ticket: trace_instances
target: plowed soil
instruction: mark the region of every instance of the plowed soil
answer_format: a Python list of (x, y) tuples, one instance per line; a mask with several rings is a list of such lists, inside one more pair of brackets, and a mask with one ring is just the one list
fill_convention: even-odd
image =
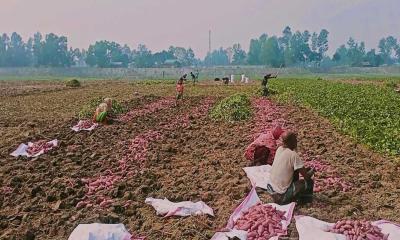
[[(232, 123), (217, 122), (208, 118), (207, 110), (223, 96), (239, 91), (256, 92), (256, 87), (200, 85), (195, 87), (189, 85), (183, 104), (177, 107), (172, 106), (152, 113), (137, 117), (126, 123), (119, 122), (98, 128), (91, 132), (74, 133), (69, 129), (76, 121), (76, 112), (92, 98), (99, 96), (109, 96), (117, 99), (131, 110), (140, 109), (151, 103), (174, 96), (174, 85), (142, 85), (123, 82), (87, 82), (82, 88), (51, 91), (43, 90), (13, 94), (0, 96), (1, 111), (0, 126), (2, 136), (0, 148), (0, 216), (0, 239), (66, 239), (78, 224), (98, 222), (107, 223), (123, 223), (130, 232), (151, 239), (210, 239), (215, 231), (224, 227), (231, 213), (249, 192), (251, 186), (242, 169), (248, 164), (243, 156), (244, 150), (251, 141), (260, 122), (251, 121)], [(315, 114), (311, 110), (271, 102), (276, 108), (275, 117), (285, 119), (287, 127), (299, 133), (299, 153), (316, 156), (331, 165), (337, 170), (337, 174), (353, 186), (350, 192), (323, 191), (316, 194), (313, 203), (296, 207), (295, 214), (308, 215), (332, 222), (347, 217), (375, 220), (384, 219), (399, 222), (400, 192), (399, 166), (389, 157), (377, 154), (336, 131), (329, 122)], [(92, 207), (76, 208), (77, 203), (86, 197), (87, 189), (82, 180), (101, 176), (110, 170), (118, 174), (118, 163), (127, 153), (127, 148), (131, 140), (156, 131), (159, 137), (149, 139), (144, 162), (128, 162), (134, 170), (132, 175), (126, 175), (109, 190), (101, 190), (98, 194), (114, 201), (109, 207), (102, 208), (95, 202)], [(166, 198), (172, 201), (205, 201), (214, 211), (215, 217), (203, 216), (162, 218), (156, 215), (152, 207), (144, 203), (145, 197)], [(9, 155), (21, 142), (56, 138), (61, 141), (60, 147), (35, 159), (14, 158)], [(298, 239), (293, 220), (287, 239)], [(261, 198), (268, 203), (272, 200), (263, 191), (259, 191)], [(18, 88), (8, 82), (7, 88)], [(265, 119), (265, 124), (271, 124), (272, 119)]]

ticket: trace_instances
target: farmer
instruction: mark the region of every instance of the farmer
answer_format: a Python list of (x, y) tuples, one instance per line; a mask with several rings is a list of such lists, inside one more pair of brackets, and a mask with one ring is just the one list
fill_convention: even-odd
[(176, 87), (176, 92), (177, 90), (176, 97), (176, 106), (178, 105), (178, 101), (183, 99), (184, 86), (183, 81), (184, 81), (182, 78), (178, 80)]
[(268, 96), (269, 92), (268, 85), (268, 80), (272, 78), (277, 78), (277, 74), (266, 74), (263, 79), (262, 84), (263, 96)]
[(193, 84), (195, 84), (197, 79), (196, 75), (192, 72), (190, 72), (191, 77), (193, 82)]
[(277, 147), (277, 141), (283, 133), (283, 129), (279, 126), (277, 126), (268, 133), (263, 133), (259, 135), (257, 139), (252, 142), (246, 149), (244, 156), (245, 156), (247, 160), (251, 161), (251, 166), (256, 166), (269, 164), (269, 166), (273, 164), (275, 154)]
[(108, 124), (108, 116), (107, 118), (108, 113), (107, 109), (108, 107), (106, 103), (101, 103), (96, 109), (95, 113), (93, 117), (93, 122), (99, 123)]
[[(270, 182), (267, 186), (267, 190), (272, 196), (274, 200), (277, 204), (286, 204), (296, 200), (305, 201), (312, 201), (313, 183), (312, 177), (314, 173), (314, 169), (306, 169), (303, 162), (297, 152), (295, 151), (297, 147), (297, 135), (292, 132), (288, 132), (283, 137), (283, 145), (277, 149), (273, 164), (270, 173)], [(299, 180), (299, 173), (304, 177), (304, 179)]]
[(188, 80), (185, 78), (187, 78), (187, 74), (184, 74), (180, 79), (180, 80), (184, 81)]
[(112, 99), (110, 98), (105, 98), (104, 101), (105, 104), (106, 102), (107, 106), (107, 112), (111, 112), (112, 110)]
[(222, 78), (224, 84), (227, 85), (229, 84), (230, 80), (228, 77), (223, 77), (225, 78)]

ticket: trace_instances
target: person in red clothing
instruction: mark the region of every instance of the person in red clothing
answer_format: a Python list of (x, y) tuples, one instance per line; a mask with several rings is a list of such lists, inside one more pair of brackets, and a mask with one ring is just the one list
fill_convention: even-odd
[(284, 132), (281, 126), (276, 126), (271, 132), (267, 133), (263, 133), (259, 135), (257, 139), (252, 142), (246, 149), (244, 156), (250, 161), (252, 166), (266, 165), (267, 164), (272, 165), (277, 147), (277, 141), (281, 136)]
[(178, 105), (178, 101), (183, 99), (183, 94), (184, 90), (183, 79), (181, 79), (183, 78), (179, 79), (177, 84), (176, 87), (177, 94), (176, 95), (176, 105)]

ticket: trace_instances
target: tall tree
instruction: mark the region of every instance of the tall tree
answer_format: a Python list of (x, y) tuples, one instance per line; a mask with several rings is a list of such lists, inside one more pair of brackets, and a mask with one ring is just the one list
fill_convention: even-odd
[(371, 49), (366, 55), (365, 57), (365, 61), (368, 62), (371, 66), (376, 67), (381, 66), (379, 65), (383, 64), (383, 60), (381, 56), (378, 54), (376, 54), (375, 49)]
[(394, 58), (395, 58), (398, 46), (397, 39), (392, 36), (389, 36), (389, 37), (381, 39), (378, 46), (380, 55), (383, 59), (384, 63), (388, 64), (392, 64), (395, 62)]
[(233, 52), (233, 57), (232, 64), (237, 65), (241, 65), (245, 64), (246, 60), (246, 52), (242, 49), (240, 44), (238, 43), (236, 44), (234, 44), (232, 48)]
[(279, 67), (283, 65), (283, 52), (279, 45), (279, 43), (277, 37), (273, 36), (267, 40), (265, 44), (262, 45), (261, 53), (261, 57), (264, 61), (263, 64), (268, 65), (274, 67)]
[(250, 44), (248, 55), (248, 60), (247, 58), (248, 64), (253, 65), (259, 65), (260, 63), (260, 58), (259, 56), (261, 48), (261, 45), (258, 39), (251, 39)]
[(361, 66), (365, 57), (366, 52), (365, 50), (365, 46), (364, 42), (358, 43), (352, 38), (351, 37), (347, 43), (348, 47), (347, 56), (349, 62), (351, 66)]
[(102, 68), (113, 67), (127, 67), (130, 61), (129, 54), (126, 48), (124, 52), (120, 44), (114, 42), (104, 41), (98, 41), (93, 45), (89, 46), (86, 59), (86, 63), (91, 66), (97, 66)]
[(7, 54), (7, 50), (9, 46), (9, 39), (8, 35), (4, 33), (0, 37), (0, 67), (5, 67), (6, 65)]
[(153, 56), (153, 60), (156, 66), (157, 65), (161, 65), (167, 60), (172, 59), (176, 59), (174, 55), (169, 51), (162, 50), (164, 51), (154, 53)]
[(326, 29), (322, 29), (319, 35), (318, 36), (317, 43), (318, 53), (322, 56), (320, 57), (324, 57), (325, 53), (329, 50), (328, 39), (329, 33)]
[(43, 44), (42, 40), (43, 38), (41, 33), (39, 32), (38, 32), (34, 34), (33, 41), (32, 52), (33, 50), (33, 63), (31, 63), (35, 66), (42, 64), (43, 58), (42, 54)]
[(150, 67), (154, 66), (154, 62), (153, 60), (151, 51), (143, 44), (139, 44), (138, 48), (134, 52), (134, 62), (137, 67)]
[(67, 67), (71, 65), (72, 61), (71, 57), (68, 50), (67, 38), (63, 36), (58, 36), (52, 33), (46, 35), (45, 41), (42, 43), (42, 47), (40, 56), (39, 60), (39, 64), (46, 66), (57, 67)]
[(288, 26), (286, 26), (282, 33), (283, 33), (283, 35), (279, 40), (282, 45), (282, 46), (284, 49), (284, 51), (287, 51), (289, 49), (290, 45), (290, 41), (292, 37), (292, 32), (290, 27)]
[(206, 56), (204, 61), (205, 65), (210, 66), (218, 66), (229, 65), (229, 59), (226, 50), (224, 50), (221, 46), (221, 48), (210, 53)]
[(15, 67), (19, 67), (26, 66), (30, 63), (29, 62), (28, 52), (26, 51), (25, 44), (22, 40), (21, 36), (15, 32), (13, 33), (12, 33), (8, 49), (7, 50), (6, 65), (8, 66)]

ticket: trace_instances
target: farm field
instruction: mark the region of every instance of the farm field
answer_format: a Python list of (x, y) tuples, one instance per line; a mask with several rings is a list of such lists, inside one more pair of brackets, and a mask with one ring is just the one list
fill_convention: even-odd
[[(354, 79), (325, 80), (305, 79), (278, 79), (271, 82), (271, 87), (276, 93), (269, 98), (259, 97), (259, 84), (224, 86), (206, 80), (194, 87), (190, 82), (186, 83), (184, 104), (174, 108), (175, 81), (83, 81), (83, 87), (71, 89), (56, 81), (0, 81), (0, 131), (2, 136), (0, 143), (0, 239), (60, 239), (67, 239), (77, 224), (98, 222), (107, 223), (123, 223), (131, 233), (152, 239), (210, 239), (216, 231), (224, 227), (236, 206), (241, 203), (251, 189), (251, 184), (242, 169), (249, 163), (242, 154), (255, 135), (279, 122), (299, 134), (299, 151), (304, 159), (311, 163), (316, 161), (329, 168), (317, 176), (316, 183), (323, 187), (327, 178), (335, 177), (350, 187), (344, 192), (339, 185), (328, 189), (322, 187), (311, 204), (295, 206), (295, 215), (306, 215), (330, 222), (344, 218), (377, 220), (384, 219), (400, 223), (400, 179), (398, 175), (400, 168), (400, 96), (384, 82), (363, 79), (354, 84)], [(128, 120), (97, 128), (92, 132), (72, 132), (70, 128), (78, 121), (77, 115), (82, 107), (93, 99), (106, 96), (118, 100), (129, 113), (122, 113)], [(214, 210), (215, 217), (201, 216), (164, 218), (157, 216), (155, 210), (144, 202), (146, 197), (167, 198), (172, 201), (203, 201)], [(209, 112), (220, 100), (237, 93), (249, 95), (252, 111), (250, 120), (232, 122), (216, 121), (210, 118)], [(15, 158), (9, 155), (22, 142), (57, 138), (61, 145), (54, 150), (35, 159)], [(98, 189), (89, 194), (84, 182), (111, 176), (110, 169), (116, 180), (110, 190)], [(287, 239), (299, 239), (293, 219)], [(257, 190), (264, 203), (273, 201), (265, 191)], [(111, 199), (110, 205), (100, 206), (101, 199)], [(90, 206), (77, 206), (84, 198)], [(129, 172), (121, 170), (121, 159)]]

